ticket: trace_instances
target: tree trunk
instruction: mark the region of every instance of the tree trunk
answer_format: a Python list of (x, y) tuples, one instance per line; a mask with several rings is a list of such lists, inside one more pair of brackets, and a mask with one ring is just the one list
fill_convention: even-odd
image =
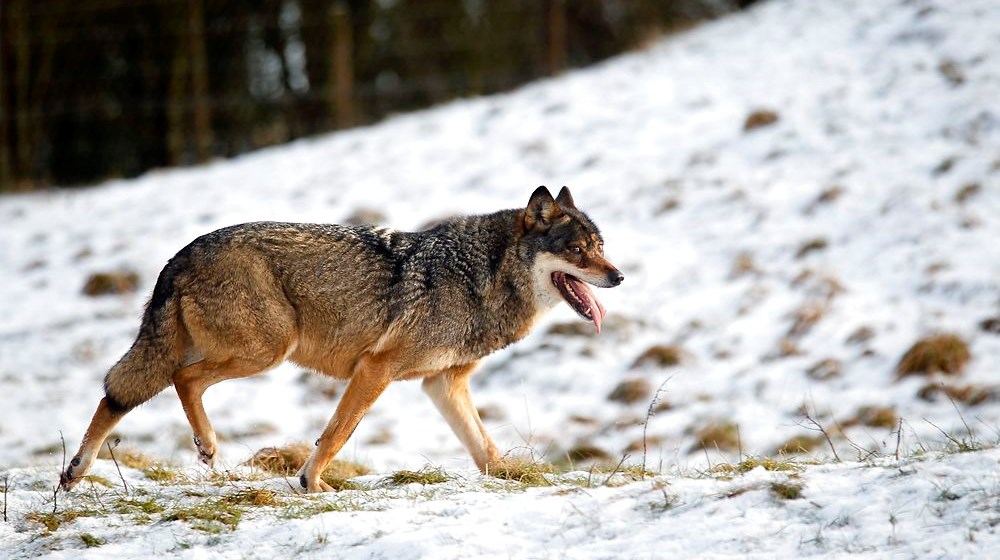
[(191, 63), (191, 91), (193, 102), (195, 145), (196, 154), (199, 162), (204, 162), (209, 160), (212, 154), (213, 139), (209, 101), (208, 80), (208, 63), (206, 58), (204, 30), (204, 14), (202, 0), (189, 0), (189, 44)]
[(334, 115), (337, 128), (348, 128), (354, 123), (353, 93), (354, 85), (352, 51), (352, 33), (349, 9), (343, 2), (336, 2), (331, 9), (331, 26), (333, 30), (332, 68), (330, 74), (333, 78), (331, 108)]

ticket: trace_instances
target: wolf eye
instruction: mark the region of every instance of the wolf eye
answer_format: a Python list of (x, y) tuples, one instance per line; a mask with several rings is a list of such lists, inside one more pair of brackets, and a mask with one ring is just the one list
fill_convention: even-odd
[(582, 252), (582, 248), (578, 246), (574, 246), (569, 249), (572, 253), (577, 254), (583, 253)]

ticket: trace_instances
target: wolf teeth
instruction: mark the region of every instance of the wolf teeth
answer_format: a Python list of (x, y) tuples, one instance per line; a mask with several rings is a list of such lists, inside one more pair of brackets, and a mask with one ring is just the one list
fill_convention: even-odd
[(574, 301), (585, 309), (580, 313), (588, 318), (592, 318), (592, 312), (589, 305), (581, 299), (581, 298), (567, 278), (569, 277), (564, 275), (562, 283), (566, 293), (570, 295)]

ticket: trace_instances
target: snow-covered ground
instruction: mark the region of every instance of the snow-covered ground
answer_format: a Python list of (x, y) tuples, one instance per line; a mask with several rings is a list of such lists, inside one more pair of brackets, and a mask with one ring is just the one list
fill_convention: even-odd
[[(389, 558), (542, 557), (602, 558), (838, 556), (862, 551), (886, 556), (975, 557), (1000, 546), (1000, 454), (993, 448), (1000, 437), (1000, 336), (980, 324), (1000, 315), (1000, 24), (1000, 5), (992, 0), (772, 1), (625, 56), (508, 94), (457, 103), (195, 169), (163, 171), (90, 189), (0, 198), (0, 477), (9, 476), (7, 522), (0, 523), (0, 557), (69, 556), (283, 557), (288, 555)], [(557, 486), (504, 492), (471, 471), (471, 462), (416, 383), (397, 383), (382, 396), (340, 455), (373, 467), (363, 489), (317, 499), (354, 505), (291, 520), (265, 509), (250, 509), (236, 529), (214, 534), (154, 515), (149, 526), (119, 515), (80, 518), (49, 535), (28, 513), (50, 511), (61, 458), (60, 431), (72, 454), (101, 394), (101, 377), (131, 343), (145, 299), (166, 259), (195, 236), (225, 225), (254, 220), (337, 222), (362, 209), (378, 209), (393, 227), (412, 230), (441, 217), (522, 205), (539, 184), (566, 186), (604, 232), (608, 256), (627, 274), (622, 287), (598, 293), (609, 312), (604, 333), (596, 337), (564, 305), (524, 341), (490, 358), (474, 380), (473, 394), (499, 447), (559, 461), (574, 447), (597, 448), (612, 463), (641, 464), (644, 434), (654, 478), (622, 485), (576, 484), (563, 477)], [(219, 384), (205, 395), (208, 413), (221, 437), (221, 469), (235, 467), (261, 447), (315, 439), (335, 407), (337, 385), (287, 364), (263, 376)], [(117, 430), (123, 445), (201, 476), (179, 401), (168, 391), (128, 415)], [(972, 359), (959, 379), (895, 376), (896, 362), (919, 337), (936, 332), (957, 333), (969, 343)], [(790, 472), (709, 473), (711, 467), (753, 456), (772, 456), (793, 437), (816, 438), (805, 413), (830, 430), (842, 462), (835, 462), (825, 440), (802, 459), (821, 463)], [(127, 468), (129, 485), (169, 508), (209, 500), (232, 487), (159, 485)], [(88, 274), (119, 270), (137, 271), (141, 287), (133, 294), (92, 298), (80, 293)], [(384, 488), (379, 480), (396, 469), (418, 469), (429, 463), (459, 477), (440, 486)], [(977, 404), (917, 396), (927, 385), (940, 382), (981, 391)], [(630, 367), (654, 344), (673, 344), (683, 351), (680, 365)], [(61, 510), (115, 499), (121, 489), (85, 490), (58, 497)], [(639, 397), (630, 404), (607, 398), (622, 381), (636, 381)], [(745, 132), (744, 120), (758, 109), (776, 112), (777, 122)], [(803, 497), (783, 500), (769, 486), (790, 477)], [(266, 486), (296, 501), (284, 479), (234, 484)], [(113, 463), (99, 460), (94, 473), (117, 482)], [(903, 421), (897, 423), (866, 420), (865, 407)], [(960, 453), (945, 435), (986, 449)], [(656, 413), (646, 420), (655, 389), (662, 386)], [(84, 550), (84, 532), (107, 544)], [(813, 367), (824, 362), (840, 372), (826, 377)]]

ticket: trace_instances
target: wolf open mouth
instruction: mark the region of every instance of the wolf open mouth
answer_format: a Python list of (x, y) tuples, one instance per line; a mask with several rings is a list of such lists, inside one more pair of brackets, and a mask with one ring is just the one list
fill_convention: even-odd
[(552, 282), (559, 291), (566, 302), (584, 319), (593, 322), (599, 333), (601, 329), (601, 324), (606, 314), (604, 307), (594, 295), (587, 285), (574, 276), (561, 272), (553, 272), (551, 276)]

